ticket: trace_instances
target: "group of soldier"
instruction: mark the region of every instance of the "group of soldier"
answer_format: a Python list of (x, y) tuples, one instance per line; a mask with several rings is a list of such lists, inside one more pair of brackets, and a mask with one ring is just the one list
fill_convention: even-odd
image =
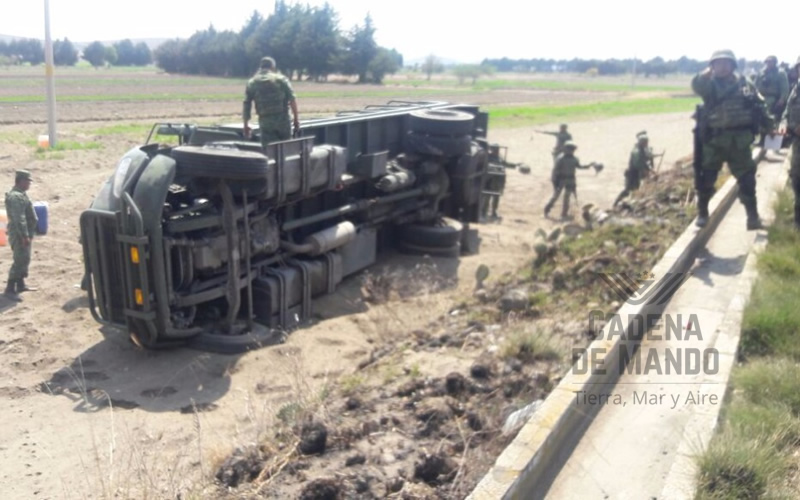
[[(795, 196), (794, 218), (796, 227), (800, 228), (800, 92), (795, 78), (793, 87), (786, 73), (779, 68), (775, 56), (767, 57), (762, 71), (751, 81), (736, 72), (737, 62), (731, 50), (718, 50), (712, 54), (708, 67), (693, 77), (690, 87), (704, 102), (697, 115), (695, 160), (697, 174), (695, 183), (698, 211), (696, 225), (702, 227), (707, 224), (709, 215), (709, 202), (715, 191), (715, 184), (723, 163), (727, 164), (739, 187), (739, 199), (746, 211), (748, 231), (764, 228), (757, 209), (756, 186), (756, 161), (752, 158), (751, 147), (760, 134), (762, 146), (766, 135), (780, 134), (792, 138), (792, 155), (790, 175)], [(576, 196), (576, 169), (589, 169), (592, 165), (581, 165), (575, 155), (576, 146), (566, 124), (562, 124), (557, 132), (542, 132), (556, 136), (556, 145), (553, 151), (554, 163), (551, 179), (554, 189), (553, 195), (543, 210), (547, 217), (560, 195), (564, 193), (562, 218), (568, 217), (570, 197)], [(615, 207), (625, 198), (640, 187), (642, 179), (654, 169), (654, 160), (657, 156), (649, 146), (649, 140), (646, 131), (638, 132), (636, 143), (630, 154), (625, 176), (625, 186), (614, 202)], [(792, 70), (800, 71), (800, 57)], [(786, 117), (785, 128), (780, 126), (784, 113)]]
[[(747, 212), (747, 230), (762, 229), (756, 202), (756, 164), (751, 155), (751, 147), (757, 134), (776, 133), (782, 118), (786, 114), (785, 134), (792, 138), (792, 155), (790, 175), (795, 196), (794, 216), (796, 225), (800, 228), (800, 95), (797, 84), (797, 75), (800, 69), (800, 57), (790, 71), (791, 77), (779, 68), (775, 56), (767, 57), (763, 69), (753, 82), (735, 72), (738, 62), (731, 50), (720, 50), (713, 53), (707, 68), (693, 77), (691, 84), (693, 91), (703, 99), (703, 115), (696, 117), (700, 151), (694, 151), (699, 173), (696, 178), (698, 209), (697, 226), (707, 225), (709, 201), (714, 193), (716, 180), (723, 163), (727, 163), (739, 186), (739, 198)], [(272, 141), (289, 139), (299, 128), (298, 110), (294, 92), (287, 78), (277, 71), (275, 60), (265, 56), (256, 75), (247, 82), (243, 106), (243, 131), (246, 137), (250, 136), (251, 107), (254, 103), (259, 119), (260, 139), (264, 147)], [(7, 234), (14, 255), (4, 295), (14, 301), (21, 300), (18, 293), (32, 289), (25, 284), (36, 225), (36, 215), (26, 193), (32, 181), (30, 173), (24, 170), (16, 172), (14, 188), (6, 194), (5, 205), (8, 216)], [(555, 191), (543, 210), (547, 217), (563, 192), (561, 218), (568, 218), (570, 199), (576, 196), (576, 170), (595, 168), (599, 173), (603, 164), (591, 163), (583, 166), (575, 155), (576, 146), (566, 124), (562, 124), (557, 132), (542, 132), (556, 136), (556, 145), (553, 151), (554, 164), (551, 179)], [(614, 202), (615, 206), (640, 187), (642, 179), (653, 169), (655, 155), (650, 147), (647, 133), (643, 130), (637, 136), (625, 173), (625, 186)]]

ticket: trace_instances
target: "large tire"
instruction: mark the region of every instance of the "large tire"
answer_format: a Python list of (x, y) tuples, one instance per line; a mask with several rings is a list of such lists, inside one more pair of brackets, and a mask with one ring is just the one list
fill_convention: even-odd
[(213, 333), (205, 332), (193, 337), (188, 340), (187, 347), (197, 350), (222, 354), (239, 354), (259, 349), (266, 346), (278, 344), (283, 342), (284, 336), (282, 332), (264, 327), (263, 325), (255, 324), (254, 331), (236, 335), (227, 335), (219, 333)]
[(463, 232), (463, 226), (460, 222), (446, 217), (442, 217), (433, 225), (411, 224), (404, 225), (399, 228), (399, 238), (401, 242), (417, 246), (428, 248), (437, 248), (441, 249), (448, 248), (458, 245), (462, 238)]
[(400, 252), (412, 255), (427, 255), (436, 257), (453, 258), (457, 258), (460, 256), (461, 252), (460, 244), (458, 243), (449, 247), (429, 247), (420, 245), (416, 245), (405, 242), (398, 243), (398, 249)]
[(177, 172), (179, 176), (202, 177), (236, 180), (265, 180), (268, 172), (268, 159), (264, 154), (251, 151), (244, 151), (232, 148), (211, 148), (196, 146), (180, 146), (172, 149), (172, 157), (177, 163)]
[(431, 135), (413, 132), (407, 135), (405, 144), (407, 149), (411, 152), (436, 156), (459, 156), (467, 153), (470, 151), (472, 139), (469, 135), (465, 135), (452, 137), (446, 136)]
[(413, 132), (428, 134), (454, 136), (471, 135), (474, 129), (474, 116), (468, 113), (462, 111), (446, 109), (425, 109), (423, 110), (414, 111), (409, 114), (409, 130)]

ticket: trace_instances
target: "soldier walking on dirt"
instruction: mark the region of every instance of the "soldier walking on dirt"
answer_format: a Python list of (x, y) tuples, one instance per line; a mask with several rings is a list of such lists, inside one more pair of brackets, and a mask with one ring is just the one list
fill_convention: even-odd
[[(256, 113), (258, 114), (262, 148), (272, 142), (292, 138), (292, 125), (296, 133), (299, 129), (299, 118), (297, 105), (293, 89), (288, 79), (283, 75), (276, 71), (276, 63), (272, 57), (262, 57), (259, 72), (248, 81), (246, 88), (246, 95), (243, 104), (243, 121), (245, 137), (249, 138), (251, 130), (248, 124), (251, 117), (252, 102), (255, 102)], [(290, 107), (293, 117), (290, 122), (289, 111)]]
[(561, 124), (558, 132), (534, 130), (538, 133), (555, 136), (556, 140), (556, 144), (552, 152), (553, 158), (555, 159), (563, 152), (564, 146), (567, 142), (572, 140), (572, 136), (567, 130), (568, 127), (567, 124)]
[[(787, 119), (787, 134), (791, 137), (792, 143), (792, 153), (789, 173), (795, 198), (794, 205), (794, 223), (796, 228), (800, 229), (800, 93), (796, 85), (788, 99), (788, 103), (786, 111)], [(798, 65), (800, 65), (800, 58), (798, 58)]]
[(578, 158), (573, 155), (577, 147), (572, 141), (567, 141), (563, 147), (563, 153), (556, 159), (552, 173), (551, 180), (554, 187), (554, 191), (553, 195), (546, 205), (544, 211), (545, 216), (548, 217), (550, 211), (563, 191), (565, 191), (563, 201), (561, 217), (568, 218), (570, 199), (574, 195), (577, 199), (576, 188), (576, 169), (588, 169), (594, 167), (596, 168), (595, 164), (581, 165)]
[(646, 177), (654, 168), (654, 155), (649, 145), (649, 139), (645, 132), (641, 132), (637, 134), (637, 142), (630, 154), (628, 169), (624, 172), (625, 180), (625, 186), (623, 191), (619, 194), (614, 203), (614, 207), (632, 192), (638, 190), (641, 184), (642, 179)]
[(32, 291), (36, 289), (27, 287), (24, 280), (27, 276), (32, 252), (31, 248), (37, 225), (37, 217), (32, 204), (26, 193), (30, 187), (33, 179), (29, 171), (20, 170), (15, 173), (15, 186), (5, 194), (5, 205), (8, 219), (7, 230), (8, 239), (13, 253), (13, 261), (9, 271), (8, 279), (4, 294), (9, 299), (18, 302), (22, 300), (18, 294), (25, 291)]
[(702, 158), (697, 181), (698, 213), (696, 225), (703, 228), (708, 222), (708, 204), (715, 191), (715, 184), (723, 162), (727, 163), (731, 173), (737, 180), (739, 187), (739, 198), (747, 213), (747, 230), (753, 230), (763, 228), (757, 209), (756, 188), (756, 164), (751, 155), (751, 145), (758, 130), (773, 131), (774, 125), (772, 118), (767, 111), (765, 103), (753, 84), (735, 72), (737, 66), (734, 54), (729, 50), (718, 50), (712, 54), (709, 67), (693, 77), (691, 87), (703, 100), (702, 116), (697, 116)]

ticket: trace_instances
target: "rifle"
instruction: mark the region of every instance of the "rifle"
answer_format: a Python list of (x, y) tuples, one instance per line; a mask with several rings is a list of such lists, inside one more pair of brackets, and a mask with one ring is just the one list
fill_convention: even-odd
[(693, 117), (695, 120), (695, 126), (693, 130), (693, 165), (695, 180), (695, 188), (699, 193), (703, 188), (703, 144), (708, 132), (707, 121), (707, 115), (705, 107), (701, 104), (697, 104)]

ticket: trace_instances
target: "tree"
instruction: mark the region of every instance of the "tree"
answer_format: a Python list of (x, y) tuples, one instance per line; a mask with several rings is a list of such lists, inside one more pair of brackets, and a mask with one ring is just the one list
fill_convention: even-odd
[(113, 44), (118, 56), (117, 65), (122, 66), (131, 66), (136, 64), (136, 50), (133, 42), (129, 39), (125, 39)]
[(347, 54), (345, 58), (345, 68), (343, 68), (346, 74), (354, 74), (358, 75), (358, 83), (364, 83), (368, 81), (367, 76), (370, 62), (374, 59), (378, 51), (378, 46), (374, 39), (375, 30), (370, 14), (366, 15), (363, 26), (357, 25), (351, 30), (349, 38), (347, 42)]
[(12, 56), (16, 56), (19, 61), (26, 62), (32, 65), (40, 64), (44, 62), (44, 51), (41, 41), (34, 39), (18, 39), (9, 43), (9, 50)]
[(386, 74), (394, 74), (402, 65), (402, 57), (397, 51), (379, 47), (377, 54), (370, 63), (368, 68), (373, 83), (381, 84)]
[(430, 53), (425, 59), (420, 69), (426, 74), (427, 80), (430, 80), (433, 73), (439, 73), (443, 71), (444, 67), (440, 59), (434, 55)]
[(106, 54), (106, 47), (101, 41), (94, 41), (83, 50), (83, 58), (96, 68), (104, 65)]
[(243, 27), (239, 34), (242, 40), (245, 40), (255, 33), (259, 26), (264, 20), (264, 19), (258, 11), (254, 11), (249, 19)]
[(56, 40), (53, 45), (53, 56), (55, 65), (66, 66), (74, 66), (78, 61), (78, 51), (66, 37), (63, 41)]
[(185, 57), (184, 54), (187, 43), (185, 40), (177, 39), (173, 39), (163, 43), (156, 48), (154, 55), (156, 61), (156, 65), (168, 73), (176, 73), (186, 71), (184, 61)]
[(467, 64), (463, 64), (455, 67), (453, 71), (459, 81), (459, 84), (462, 84), (466, 78), (471, 78), (473, 86), (479, 77), (486, 74), (490, 74), (493, 72), (493, 68), (488, 65)]
[(151, 64), (153, 60), (151, 51), (148, 45), (143, 42), (139, 42), (134, 46), (132, 55), (133, 57), (131, 63), (137, 66), (145, 66)]
[(118, 58), (116, 50), (113, 46), (105, 46), (105, 54), (104, 58), (106, 63), (110, 65), (116, 65)]
[(335, 66), (340, 57), (342, 48), (341, 37), (338, 27), (338, 16), (334, 9), (326, 2), (321, 8), (313, 8), (303, 20), (300, 35), (297, 42), (296, 49), (302, 56), (303, 66), (310, 78), (318, 81), (325, 78), (335, 70)]

